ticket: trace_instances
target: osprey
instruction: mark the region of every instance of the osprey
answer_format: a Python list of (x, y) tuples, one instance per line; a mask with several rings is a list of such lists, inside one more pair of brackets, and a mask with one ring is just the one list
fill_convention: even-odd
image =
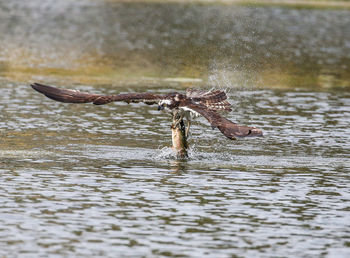
[(203, 91), (195, 89), (187, 89), (185, 94), (175, 92), (163, 95), (159, 95), (151, 93), (131, 93), (112, 95), (107, 95), (93, 94), (67, 89), (62, 89), (37, 83), (30, 85), (35, 90), (43, 94), (49, 98), (60, 102), (71, 103), (87, 103), (91, 102), (96, 105), (101, 105), (116, 101), (123, 101), (127, 103), (134, 103), (143, 102), (149, 105), (158, 104), (158, 110), (168, 110), (175, 116), (179, 117), (178, 124), (185, 116), (188, 124), (186, 131), (187, 136), (191, 117), (201, 115), (207, 119), (213, 128), (218, 128), (224, 135), (230, 139), (235, 139), (236, 137), (259, 136), (263, 136), (262, 130), (254, 127), (242, 126), (232, 122), (219, 114), (220, 111), (231, 111), (231, 105), (227, 100), (227, 96), (225, 92), (220, 90), (210, 91)]

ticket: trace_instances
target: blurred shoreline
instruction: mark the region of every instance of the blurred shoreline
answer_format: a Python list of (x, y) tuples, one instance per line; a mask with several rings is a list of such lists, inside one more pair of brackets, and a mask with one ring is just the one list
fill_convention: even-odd
[[(244, 1), (244, 5), (224, 5), (217, 1), (123, 1), (111, 0), (103, 1), (91, 0), (73, 1), (35, 0), (24, 2), (20, 0), (0, 1), (0, 78), (7, 80), (29, 82), (38, 81), (59, 84), (76, 83), (119, 86), (124, 85), (184, 87), (210, 85), (222, 87), (255, 88), (284, 88), (293, 87), (326, 89), (350, 87), (350, 13), (348, 9), (320, 9), (286, 8), (278, 6), (247, 6), (250, 1)], [(253, 1), (257, 3), (277, 1)], [(226, 1), (238, 3), (242, 1)]]
[(316, 0), (318, 1), (312, 0), (105, 0), (110, 2), (131, 3), (166, 3), (197, 4), (235, 4), (240, 5), (263, 6), (280, 6), (306, 8), (325, 8), (350, 9), (350, 0)]

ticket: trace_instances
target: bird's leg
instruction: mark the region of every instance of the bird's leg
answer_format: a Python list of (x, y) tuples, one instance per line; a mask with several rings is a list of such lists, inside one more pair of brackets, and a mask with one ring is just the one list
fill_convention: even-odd
[(183, 119), (183, 115), (179, 114), (181, 113), (177, 111), (175, 111), (173, 115), (174, 118), (173, 123), (173, 127), (176, 128)]
[(189, 118), (186, 119), (187, 125), (186, 123), (185, 135), (187, 139), (189, 135), (189, 131), (191, 123), (191, 122)]
[(175, 127), (177, 127), (183, 119), (183, 117), (181, 114), (178, 119), (175, 123)]

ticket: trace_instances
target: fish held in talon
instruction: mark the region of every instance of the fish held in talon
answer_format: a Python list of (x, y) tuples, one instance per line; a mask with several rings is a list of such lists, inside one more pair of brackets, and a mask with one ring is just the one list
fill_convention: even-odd
[(185, 93), (174, 92), (163, 95), (148, 92), (142, 93), (130, 93), (111, 95), (92, 94), (69, 89), (63, 89), (38, 83), (34, 83), (30, 86), (40, 93), (53, 100), (66, 103), (92, 103), (96, 105), (101, 105), (117, 101), (123, 101), (129, 103), (137, 103), (141, 102), (149, 105), (158, 104), (158, 110), (164, 110), (174, 115), (178, 116), (178, 122), (185, 118), (187, 121), (187, 135), (191, 119), (200, 116), (202, 116), (207, 119), (213, 129), (218, 128), (221, 133), (230, 139), (234, 139), (238, 137), (246, 137), (263, 136), (263, 130), (253, 127), (239, 125), (222, 116), (219, 112), (226, 111), (232, 111), (230, 102), (228, 102), (226, 92), (219, 90), (206, 91), (195, 89), (187, 89)]

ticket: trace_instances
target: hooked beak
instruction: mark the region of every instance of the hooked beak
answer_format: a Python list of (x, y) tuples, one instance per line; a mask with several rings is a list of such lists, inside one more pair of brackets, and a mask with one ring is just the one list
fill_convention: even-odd
[(164, 105), (158, 105), (158, 111), (163, 110), (164, 110)]

